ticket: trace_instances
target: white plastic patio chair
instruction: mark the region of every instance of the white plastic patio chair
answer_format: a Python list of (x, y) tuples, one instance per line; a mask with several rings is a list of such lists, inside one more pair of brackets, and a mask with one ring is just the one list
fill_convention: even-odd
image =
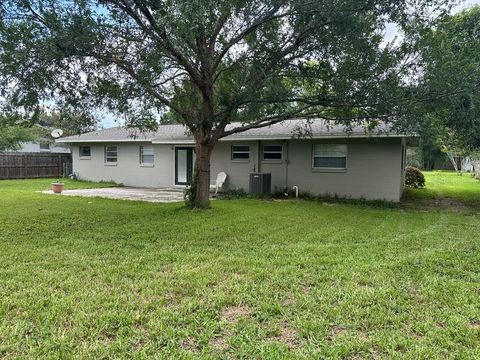
[(211, 189), (213, 190), (213, 189), (215, 190), (214, 194), (217, 195), (219, 189), (221, 189), (226, 180), (227, 176), (228, 175), (224, 172), (219, 172), (221, 173), (218, 173), (215, 183), (215, 185), (211, 185)]

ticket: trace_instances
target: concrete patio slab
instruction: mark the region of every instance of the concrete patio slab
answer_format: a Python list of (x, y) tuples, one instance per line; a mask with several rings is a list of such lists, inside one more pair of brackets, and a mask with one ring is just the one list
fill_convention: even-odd
[[(141, 201), (157, 203), (166, 203), (179, 202), (183, 201), (183, 192), (179, 189), (155, 189), (145, 188), (123, 187), (112, 187), (108, 188), (82, 189), (68, 190), (64, 190), (60, 195), (68, 196), (97, 197), (126, 200)], [(43, 193), (50, 194), (55, 194), (51, 191), (42, 191)]]

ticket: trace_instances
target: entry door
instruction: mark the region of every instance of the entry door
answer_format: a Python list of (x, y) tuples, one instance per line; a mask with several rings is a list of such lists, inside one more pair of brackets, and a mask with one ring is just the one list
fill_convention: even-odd
[(193, 171), (195, 160), (195, 153), (193, 147), (175, 147), (175, 185), (189, 185), (192, 180)]

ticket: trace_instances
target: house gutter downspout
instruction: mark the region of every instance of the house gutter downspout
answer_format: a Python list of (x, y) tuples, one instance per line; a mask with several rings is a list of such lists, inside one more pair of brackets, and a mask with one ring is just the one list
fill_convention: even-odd
[(261, 140), (258, 140), (257, 145), (257, 162), (256, 160), (257, 166), (257, 173), (261, 173), (261, 163), (262, 149)]
[(289, 185), (289, 149), (290, 141), (288, 140), (286, 140), (285, 149), (285, 188), (288, 189)]

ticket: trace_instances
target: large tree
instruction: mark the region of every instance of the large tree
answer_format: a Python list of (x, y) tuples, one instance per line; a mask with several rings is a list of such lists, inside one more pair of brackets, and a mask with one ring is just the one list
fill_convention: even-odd
[[(438, 156), (448, 157), (456, 170), (458, 161), (466, 157), (477, 158), (480, 147), (480, 7), (474, 7), (453, 15), (446, 15), (433, 27), (420, 29), (417, 44), (419, 58), (415, 76), (408, 85), (407, 96), (403, 97), (402, 115), (412, 119), (419, 119), (416, 123), (409, 124), (420, 136), (419, 144), (426, 164)], [(463, 170), (458, 168), (459, 174)]]
[(418, 103), (420, 113), (423, 118), (422, 126), (429, 131), (429, 137), (436, 136), (443, 145), (448, 148), (459, 148), (466, 152), (480, 150), (480, 7), (474, 7), (454, 15), (444, 17), (435, 28), (425, 30), (422, 34), (421, 39), (422, 75), (419, 79), (416, 91), (416, 98), (426, 100)]
[[(130, 125), (152, 129), (165, 114), (186, 126), (196, 141), (196, 187), (195, 206), (208, 207), (210, 175), (210, 156), (218, 139), (229, 135), (293, 118), (320, 117), (337, 120), (389, 118), (394, 110), (399, 87), (412, 62), (413, 43), (417, 30), (439, 14), (448, 0), (262, 0), (3, 0), (0, 6), (0, 75), (3, 80), (3, 96), (14, 106), (29, 106), (46, 100), (87, 108), (102, 108), (126, 116)], [(394, 24), (402, 35), (395, 43), (386, 44), (382, 35), (386, 24)]]

